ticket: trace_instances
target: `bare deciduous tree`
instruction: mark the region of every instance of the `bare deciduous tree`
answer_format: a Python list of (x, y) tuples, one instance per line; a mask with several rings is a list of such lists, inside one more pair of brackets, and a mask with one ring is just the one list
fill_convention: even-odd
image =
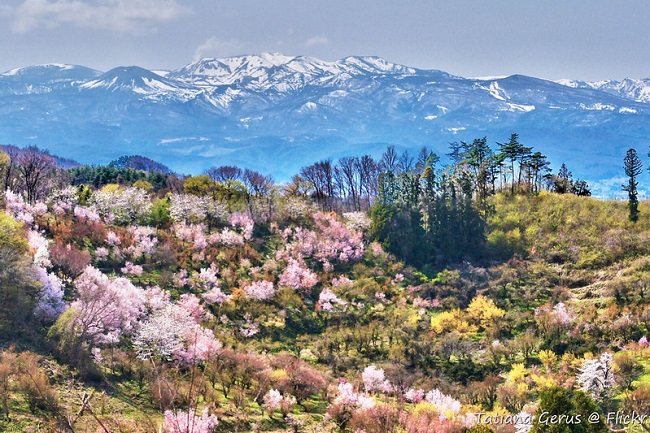
[(29, 146), (17, 155), (16, 161), (17, 169), (20, 177), (24, 185), (27, 196), (28, 203), (34, 203), (43, 191), (44, 184), (55, 170), (57, 166), (54, 157), (50, 155), (48, 151), (41, 150), (34, 146)]

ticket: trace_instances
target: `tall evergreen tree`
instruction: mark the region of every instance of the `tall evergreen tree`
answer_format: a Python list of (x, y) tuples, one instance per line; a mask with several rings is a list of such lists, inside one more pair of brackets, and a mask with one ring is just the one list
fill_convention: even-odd
[(478, 200), (481, 201), (485, 200), (488, 194), (489, 169), (489, 159), (492, 154), (492, 151), (487, 143), (487, 138), (484, 137), (479, 139), (474, 139), (472, 143), (466, 146), (466, 162), (473, 170), (474, 177), (476, 184), (476, 192)]
[(624, 168), (626, 176), (628, 176), (628, 182), (621, 187), (628, 193), (628, 203), (629, 213), (628, 217), (630, 221), (637, 222), (639, 217), (638, 200), (638, 193), (637, 189), (638, 183), (637, 179), (641, 172), (642, 168), (642, 163), (637, 154), (636, 150), (632, 148), (628, 150), (624, 160)]
[(549, 167), (550, 163), (544, 155), (537, 151), (531, 155), (527, 162), (526, 166), (529, 177), (530, 188), (533, 193), (539, 192), (541, 181), (544, 175), (549, 171), (550, 171)]
[(515, 189), (515, 161), (519, 160), (522, 161), (525, 156), (529, 153), (531, 149), (524, 146), (518, 141), (518, 134), (512, 133), (508, 143), (496, 143), (499, 145), (501, 152), (505, 155), (505, 159), (510, 160), (511, 182), (511, 191), (514, 195)]

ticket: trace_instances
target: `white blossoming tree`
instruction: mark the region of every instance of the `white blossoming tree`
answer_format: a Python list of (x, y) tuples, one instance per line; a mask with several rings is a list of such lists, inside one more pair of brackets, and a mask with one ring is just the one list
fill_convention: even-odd
[(588, 394), (597, 401), (601, 401), (605, 400), (611, 396), (611, 392), (615, 385), (615, 378), (613, 370), (613, 357), (611, 353), (604, 353), (598, 358), (585, 360), (580, 368), (576, 379), (581, 390)]

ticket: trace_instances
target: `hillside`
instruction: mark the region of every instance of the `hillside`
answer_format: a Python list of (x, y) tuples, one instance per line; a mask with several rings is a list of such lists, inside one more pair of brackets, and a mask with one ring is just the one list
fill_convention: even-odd
[[(532, 192), (533, 184), (503, 185), (495, 194), (467, 191), (460, 165), (437, 172), (430, 154), (418, 169), (393, 173), (384, 165), (378, 194), (370, 211), (361, 199), (338, 202), (326, 195), (254, 182), (228, 166), (208, 175), (178, 179), (171, 174), (114, 166), (51, 171), (49, 187), (32, 194), (33, 202), (24, 201), (18, 176), (5, 196), (6, 214), (0, 215), (0, 334), (4, 343), (0, 357), (0, 429), (7, 431), (88, 431), (200, 433), (230, 431), (365, 432), (547, 432), (539, 414), (602, 414), (600, 423), (563, 425), (565, 431), (605, 432), (610, 426), (639, 432), (646, 424), (606, 423), (606, 414), (614, 410), (643, 412), (650, 402), (647, 381), (650, 369), (648, 286), (650, 219), (650, 203), (641, 202), (639, 222), (629, 223), (627, 203), (545, 191)], [(110, 183), (69, 185), (69, 180), (92, 175)]]

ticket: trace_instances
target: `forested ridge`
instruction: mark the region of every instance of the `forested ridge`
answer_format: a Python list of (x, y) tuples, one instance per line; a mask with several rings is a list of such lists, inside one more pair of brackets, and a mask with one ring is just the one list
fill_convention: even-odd
[[(438, 155), (424, 147), (416, 156), (389, 146), (379, 159), (366, 155), (319, 161), (303, 168), (289, 182), (278, 183), (269, 175), (241, 167), (216, 165), (200, 175), (183, 176), (143, 156), (125, 156), (106, 166), (80, 166), (33, 147), (5, 146), (0, 158), (3, 212), (0, 216), (0, 422), (1, 431), (197, 433), (236, 431), (355, 432), (604, 432), (623, 427), (632, 432), (650, 431), (650, 420), (607, 419), (609, 413), (650, 415), (650, 350), (646, 336), (650, 331), (650, 206), (636, 196), (643, 165), (636, 152), (621, 156), (621, 170), (630, 180), (622, 187), (629, 195), (628, 202), (592, 199), (587, 182), (573, 178), (565, 163), (554, 172), (546, 156), (524, 145), (516, 134), (491, 146), (486, 138), (450, 144), (448, 155)], [(547, 414), (570, 415), (573, 422), (548, 423)], [(597, 422), (586, 421), (593, 412), (602, 414)]]

